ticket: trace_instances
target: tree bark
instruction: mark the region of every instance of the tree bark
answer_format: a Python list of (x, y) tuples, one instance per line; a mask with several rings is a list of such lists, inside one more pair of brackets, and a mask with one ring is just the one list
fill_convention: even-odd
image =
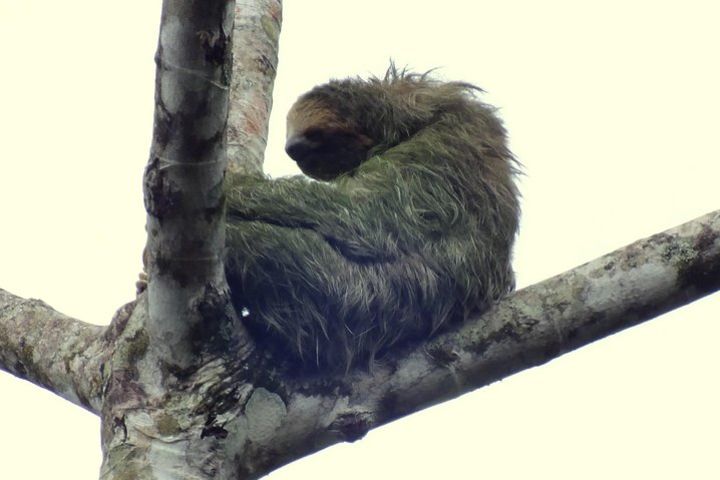
[[(223, 250), (225, 245), (223, 180), (226, 161), (225, 129), (227, 120), (232, 58), (231, 44), (234, 9), (234, 1), (166, 0), (163, 4), (158, 50), (156, 56), (157, 68), (154, 131), (150, 159), (145, 174), (145, 198), (148, 239), (145, 255), (149, 277), (148, 290), (149, 319), (148, 330), (151, 342), (157, 350), (158, 360), (180, 370), (190, 369), (207, 346), (194, 341), (198, 329), (209, 337), (218, 337), (219, 341), (242, 342), (242, 329), (232, 315), (223, 266)], [(221, 318), (208, 319), (208, 312)], [(233, 329), (222, 329), (229, 324)]]
[(241, 0), (236, 2), (235, 22), (233, 33), (233, 63), (227, 136), (228, 142), (228, 168), (229, 172), (256, 173), (262, 172), (262, 166), (267, 140), (269, 119), (272, 107), (272, 93), (278, 62), (278, 47), (282, 18), (282, 5), (280, 0)]
[(108, 349), (102, 338), (103, 327), (88, 324), (56, 312), (40, 300), (20, 298), (0, 288), (0, 368), (20, 378), (24, 379), (53, 392), (71, 402), (98, 414), (102, 405), (101, 389), (108, 355)]

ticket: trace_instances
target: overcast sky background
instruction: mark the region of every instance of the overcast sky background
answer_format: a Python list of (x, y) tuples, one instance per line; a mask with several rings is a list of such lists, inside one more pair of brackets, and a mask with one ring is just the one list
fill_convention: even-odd
[[(523, 216), (514, 262), (521, 288), (632, 242), (720, 208), (720, 81), (718, 3), (714, 1), (532, 1), (286, 0), (279, 66), (266, 170), (274, 176), (297, 172), (282, 150), (285, 111), (299, 94), (328, 78), (383, 73), (390, 57), (419, 71), (437, 67), (440, 77), (474, 82), (488, 91), (483, 99), (500, 107), (515, 152), (525, 166)], [(0, 0), (0, 287), (20, 296), (41, 298), (59, 311), (89, 322), (106, 324), (118, 306), (133, 298), (144, 238), (141, 178), (151, 139), (155, 52), (160, 0), (97, 1)], [(716, 295), (466, 396), (375, 430), (358, 443), (334, 447), (271, 474), (269, 479), (493, 479), (720, 478), (720, 382), (719, 378), (720, 296)], [(39, 388), (0, 372), (0, 479), (95, 479), (100, 465), (99, 421), (92, 415)]]

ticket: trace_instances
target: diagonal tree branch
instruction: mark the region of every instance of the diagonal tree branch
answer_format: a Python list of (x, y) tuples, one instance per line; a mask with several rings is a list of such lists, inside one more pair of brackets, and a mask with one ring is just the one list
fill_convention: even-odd
[(101, 405), (102, 375), (107, 354), (107, 350), (101, 335), (104, 327), (88, 324), (61, 314), (39, 300), (21, 298), (0, 289), (0, 369), (47, 389), (73, 403), (96, 413), (100, 411)]
[(260, 389), (257, 402), (246, 404), (246, 416), (251, 405), (261, 412), (275, 412), (277, 428), (273, 435), (248, 440), (241, 462), (245, 467), (247, 478), (255, 478), (296, 459), (338, 442), (355, 440), (371, 429), (434, 404), (456, 397), (515, 373), (544, 363), (572, 350), (691, 302), (720, 289), (720, 210), (685, 224), (642, 240), (516, 293), (479, 318), (410, 351), (396, 353), (372, 374), (358, 373), (339, 381), (288, 381), (276, 391), (288, 392), (284, 398)]

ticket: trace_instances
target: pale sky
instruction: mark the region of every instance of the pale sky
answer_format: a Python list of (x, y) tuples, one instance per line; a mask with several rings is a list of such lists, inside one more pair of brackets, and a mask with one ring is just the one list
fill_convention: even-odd
[[(516, 154), (525, 165), (523, 216), (514, 262), (521, 288), (632, 242), (720, 208), (720, 64), (718, 60), (720, 4), (714, 1), (510, 1), (446, 0), (442, 2), (286, 0), (280, 59), (266, 170), (274, 176), (297, 172), (282, 150), (285, 112), (297, 95), (328, 78), (383, 73), (389, 58), (420, 71), (439, 66), (441, 77), (473, 82), (487, 90), (485, 100), (500, 107)], [(0, 287), (20, 296), (40, 298), (58, 310), (88, 322), (106, 324), (117, 307), (132, 299), (145, 237), (141, 189), (142, 171), (148, 156), (152, 124), (154, 56), (159, 18), (160, 0), (95, 1), (0, 0), (0, 205)], [(269, 475), (269, 479), (521, 479), (720, 479), (720, 382), (719, 378), (720, 296), (716, 295), (495, 384), (374, 431), (356, 444), (336, 446)], [(39, 388), (0, 372), (0, 479), (96, 479), (100, 463), (99, 421), (92, 415)]]

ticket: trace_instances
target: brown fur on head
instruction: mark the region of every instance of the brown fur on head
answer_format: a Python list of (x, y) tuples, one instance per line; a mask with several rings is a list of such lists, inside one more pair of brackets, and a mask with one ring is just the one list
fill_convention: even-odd
[(310, 177), (320, 180), (330, 180), (357, 167), (365, 160), (373, 142), (368, 136), (359, 131), (358, 126), (348, 119), (343, 118), (324, 101), (314, 98), (302, 98), (293, 105), (287, 116), (287, 129), (286, 152), (295, 160), (302, 171)]

